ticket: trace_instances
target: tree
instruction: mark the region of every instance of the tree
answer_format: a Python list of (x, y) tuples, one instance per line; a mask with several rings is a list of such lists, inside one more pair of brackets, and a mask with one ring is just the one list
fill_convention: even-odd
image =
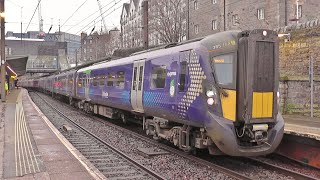
[(158, 38), (164, 43), (170, 43), (179, 42), (183, 40), (186, 36), (187, 11), (187, 6), (185, 0), (152, 0), (149, 13), (149, 26), (151, 33), (154, 32), (158, 34)]

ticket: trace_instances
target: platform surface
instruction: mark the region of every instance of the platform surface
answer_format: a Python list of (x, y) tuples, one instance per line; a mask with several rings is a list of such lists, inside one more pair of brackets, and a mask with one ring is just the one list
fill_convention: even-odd
[(285, 133), (299, 136), (306, 137), (318, 140), (320, 141), (320, 118), (313, 118), (304, 116), (294, 115), (283, 115), (283, 117), (285, 121)]
[(101, 179), (100, 176), (95, 174), (96, 173), (94, 168), (90, 169), (90, 165), (83, 165), (88, 162), (82, 161), (85, 157), (80, 157), (81, 155), (78, 151), (69, 146), (70, 144), (66, 145), (59, 135), (58, 131), (53, 129), (52, 128), (43, 117), (43, 114), (36, 109), (28, 96), (27, 91), (23, 89), (14, 89), (7, 97), (6, 103), (0, 102), (0, 179), (42, 179), (58, 180), (69, 179)]

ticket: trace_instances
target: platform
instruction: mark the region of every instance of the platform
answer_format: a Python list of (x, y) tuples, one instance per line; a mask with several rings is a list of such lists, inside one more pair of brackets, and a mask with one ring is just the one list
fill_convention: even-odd
[(316, 140), (320, 141), (320, 118), (313, 118), (304, 116), (294, 115), (283, 115), (283, 117), (285, 121), (285, 133), (288, 134), (294, 135), (311, 138)]
[(34, 105), (25, 89), (15, 89), (7, 96), (7, 100), (4, 104), (0, 102), (0, 179), (40, 179), (56, 180), (71, 179), (104, 179), (103, 175), (71, 145)]

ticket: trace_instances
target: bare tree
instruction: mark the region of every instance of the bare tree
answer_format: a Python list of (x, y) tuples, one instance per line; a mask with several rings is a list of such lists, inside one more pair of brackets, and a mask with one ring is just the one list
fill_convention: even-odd
[(186, 30), (187, 8), (185, 0), (152, 0), (151, 2), (149, 18), (150, 18), (149, 25), (151, 32), (155, 32), (159, 34), (159, 37), (162, 42), (166, 43), (181, 42), (186, 35)]

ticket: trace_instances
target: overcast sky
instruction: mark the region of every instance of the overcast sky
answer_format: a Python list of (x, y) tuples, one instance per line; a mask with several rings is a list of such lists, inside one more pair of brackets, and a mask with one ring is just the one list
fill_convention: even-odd
[[(93, 21), (95, 20), (95, 30), (101, 31), (101, 18), (98, 5), (97, 0), (42, 0), (41, 3), (42, 17), (44, 21), (44, 32), (48, 32), (52, 23), (53, 25), (51, 32), (58, 31), (59, 18), (62, 26), (61, 31), (75, 34), (75, 33), (79, 34), (83, 31), (90, 33), (94, 25)], [(5, 0), (6, 26), (6, 31), (20, 32), (21, 12), (21, 6), (22, 8), (22, 13), (23, 31), (24, 33), (38, 3), (38, 0)], [(122, 4), (130, 1), (128, 0), (100, 0), (102, 5), (106, 23), (108, 30), (116, 26), (119, 28), (121, 11), (122, 11)], [(37, 10), (27, 31), (39, 31), (39, 25), (38, 10)], [(65, 22), (84, 2), (84, 4), (65, 24)]]

